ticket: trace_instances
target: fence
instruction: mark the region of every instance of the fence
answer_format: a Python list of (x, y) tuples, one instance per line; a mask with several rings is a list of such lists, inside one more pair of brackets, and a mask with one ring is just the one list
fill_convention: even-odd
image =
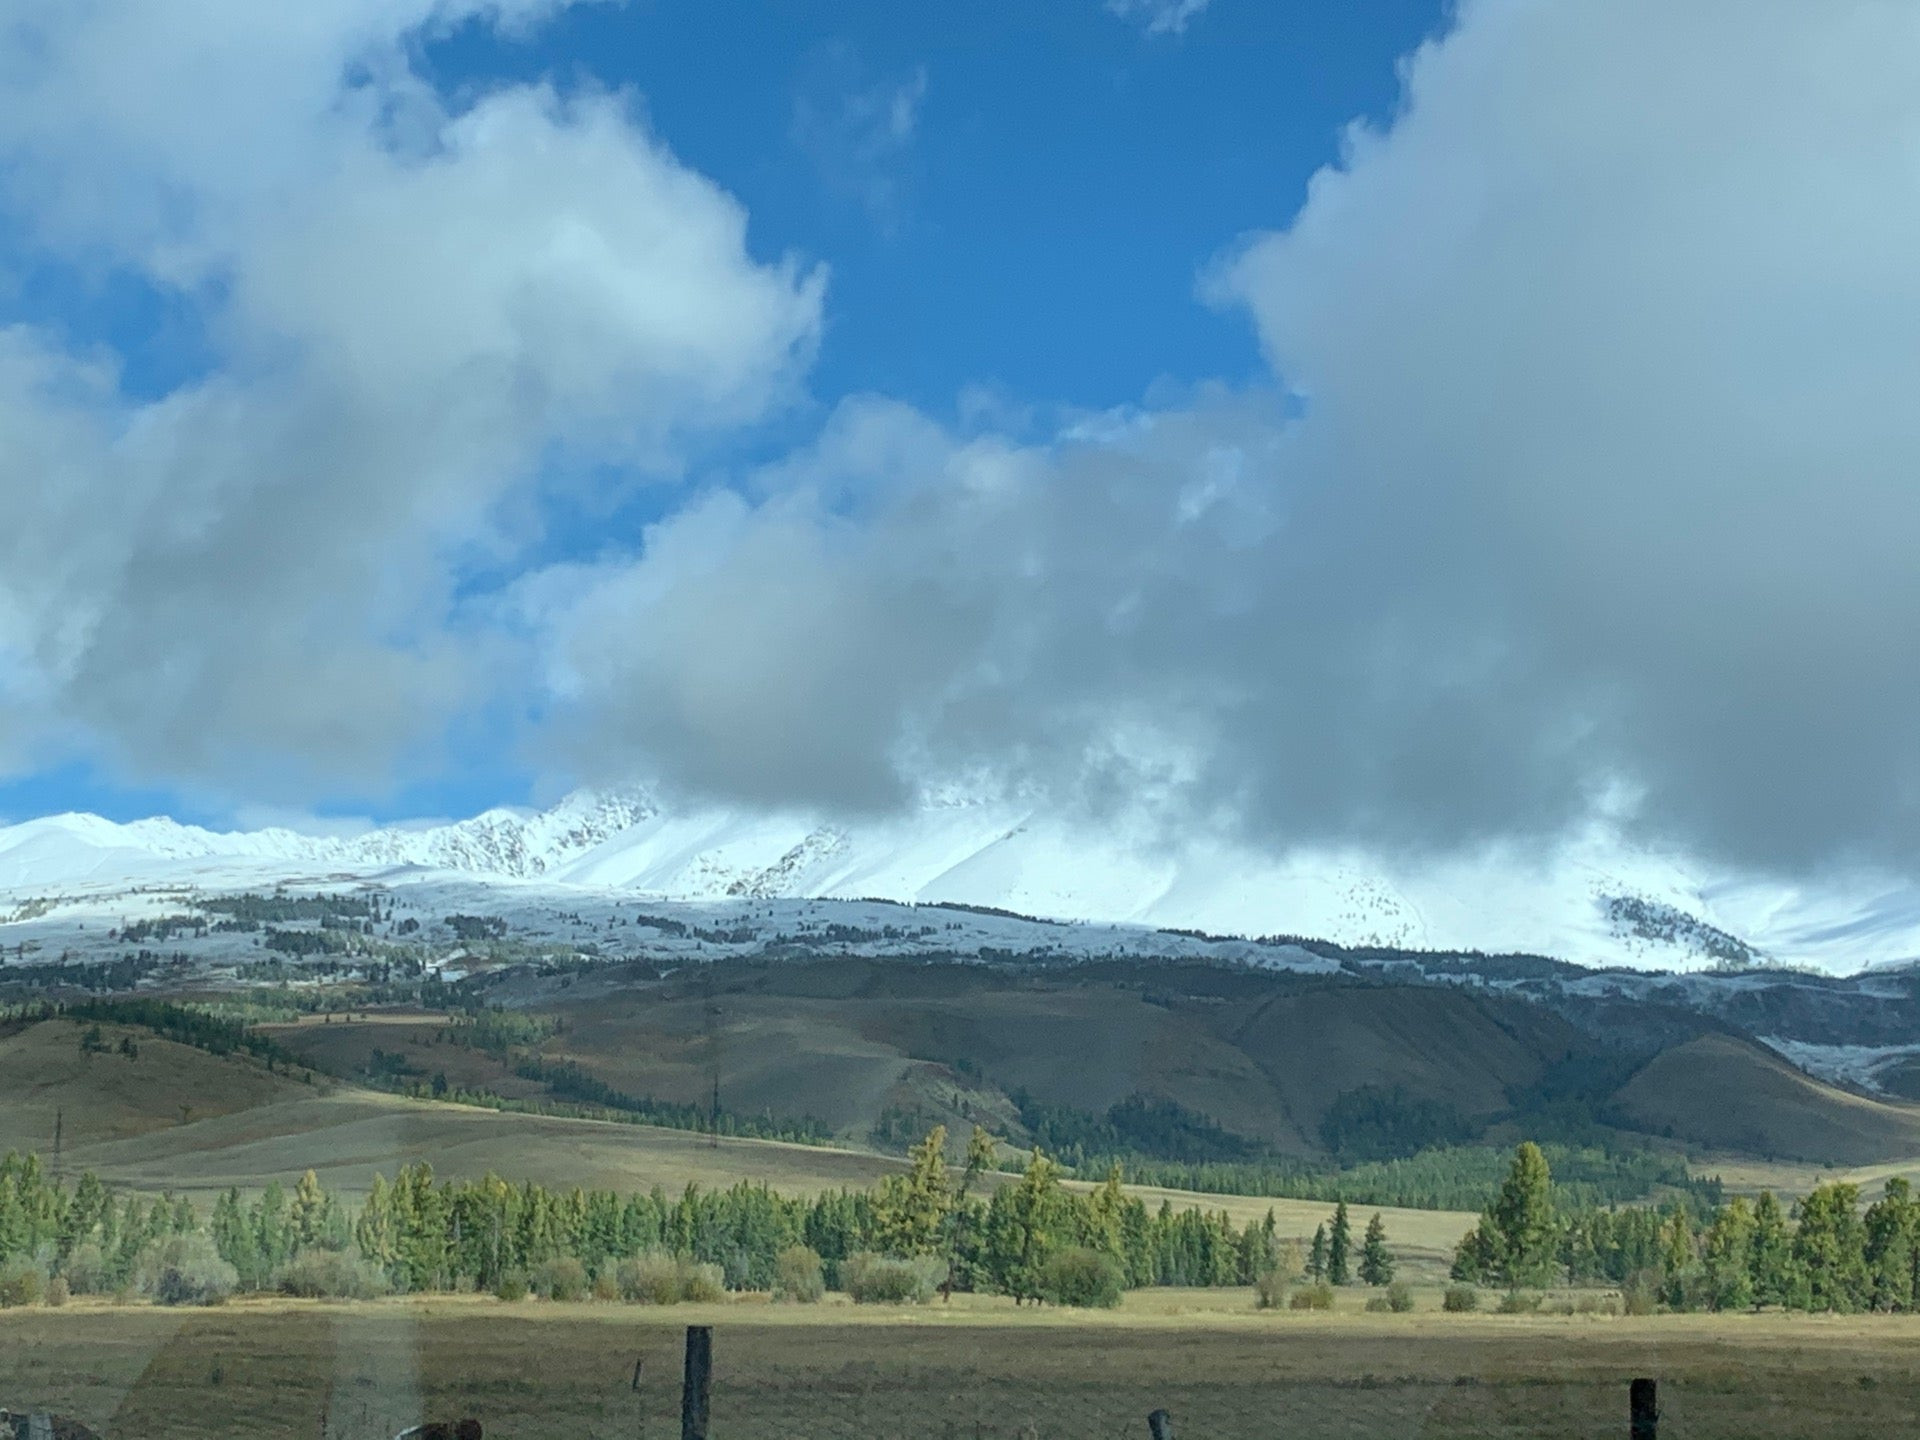
[(1661, 1327), (1471, 1331), (1277, 1323), (1216, 1330), (1157, 1325), (936, 1323), (918, 1312), (831, 1321), (794, 1309), (689, 1327), (666, 1316), (584, 1311), (506, 1324), (480, 1307), (448, 1305), (431, 1315), (396, 1306), (326, 1315), (233, 1311), (191, 1316), (116, 1382), (117, 1353), (92, 1337), (112, 1316), (57, 1317), (82, 1364), (61, 1370), (49, 1335), (18, 1329), (0, 1347), (0, 1400), (37, 1393), (31, 1414), (0, 1415), (0, 1440), (70, 1440), (82, 1434), (44, 1411), (76, 1413), (115, 1440), (196, 1440), (205, 1435), (263, 1435), (295, 1440), (384, 1440), (424, 1416), (412, 1440), (673, 1440), (819, 1440), (1454, 1440), (1659, 1440), (1749, 1440), (1758, 1436), (1908, 1433), (1920, 1404), (1920, 1370), (1901, 1349), (1876, 1362), (1859, 1355), (1857, 1331), (1839, 1323), (1794, 1326), (1791, 1348), (1768, 1358), (1764, 1323), (1700, 1332), (1682, 1319)]
[[(681, 1440), (710, 1440), (711, 1400), (713, 1373), (713, 1334), (711, 1326), (687, 1326), (681, 1392)], [(1657, 1381), (1649, 1377), (1632, 1378), (1628, 1386), (1626, 1413), (1628, 1440), (1658, 1440), (1659, 1410)], [(1167, 1408), (1155, 1408), (1142, 1418), (1150, 1440), (1175, 1440), (1174, 1417)], [(792, 1433), (803, 1434), (814, 1428), (797, 1418)], [(642, 1374), (640, 1362), (636, 1362), (632, 1387), (638, 1391)], [(1207, 1440), (1206, 1435), (1195, 1435), (1191, 1440)], [(930, 1426), (927, 1434), (938, 1428)]]

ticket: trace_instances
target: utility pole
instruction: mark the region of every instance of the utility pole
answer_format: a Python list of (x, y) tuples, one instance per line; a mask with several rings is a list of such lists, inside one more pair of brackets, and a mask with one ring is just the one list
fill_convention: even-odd
[(720, 1102), (720, 1073), (721, 1063), (718, 1027), (719, 1007), (714, 995), (712, 974), (710, 968), (704, 976), (703, 997), (703, 1026), (710, 1070), (710, 1097), (709, 1134), (710, 1148), (718, 1148), (718, 1118)]

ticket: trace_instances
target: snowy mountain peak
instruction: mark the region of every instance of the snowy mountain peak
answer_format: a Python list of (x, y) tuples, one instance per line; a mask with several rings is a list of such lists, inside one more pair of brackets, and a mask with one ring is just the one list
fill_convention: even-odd
[(126, 894), (137, 888), (261, 889), (280, 884), (396, 883), (433, 876), (699, 902), (875, 899), (984, 906), (1036, 916), (1250, 936), (1305, 935), (1349, 945), (1542, 954), (1589, 965), (1692, 969), (1765, 957), (1843, 971), (1920, 955), (1920, 889), (1869, 885), (1819, 891), (1705, 871), (1597, 832), (1571, 840), (1546, 862), (1491, 853), (1409, 867), (1351, 852), (1265, 853), (1201, 834), (1177, 846), (1129, 838), (1128, 828), (1057, 813), (1035, 803), (939, 793), (908, 814), (837, 823), (806, 813), (742, 813), (722, 808), (667, 809), (644, 789), (575, 792), (545, 810), (494, 809), (458, 823), (386, 827), (342, 838), (277, 829), (222, 833), (161, 818), (119, 824), (91, 815), (60, 815), (0, 829), (0, 912), (41, 896)]
[(243, 832), (218, 832), (160, 817), (120, 824), (89, 814), (63, 814), (0, 830), (0, 889), (93, 876), (101, 872), (104, 855), (121, 855), (137, 869), (146, 861), (220, 861), (278, 863), (336, 871), (414, 867), (520, 879), (541, 877), (659, 813), (649, 793), (634, 789), (609, 792), (577, 791), (547, 810), (532, 812), (498, 808), (456, 823), (432, 826), (393, 826), (346, 837), (311, 835), (279, 827)]

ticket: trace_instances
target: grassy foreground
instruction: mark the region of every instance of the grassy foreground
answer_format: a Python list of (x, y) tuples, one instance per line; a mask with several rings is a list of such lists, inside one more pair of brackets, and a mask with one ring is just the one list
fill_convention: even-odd
[(1722, 1437), (1905, 1433), (1920, 1397), (1920, 1318), (1799, 1316), (1516, 1317), (1434, 1314), (1430, 1294), (1415, 1315), (1257, 1313), (1246, 1291), (1145, 1291), (1108, 1315), (1025, 1309), (973, 1296), (921, 1309), (775, 1306), (755, 1301), (659, 1310), (604, 1305), (502, 1304), (472, 1297), (325, 1306), (256, 1301), (195, 1313), (82, 1306), (0, 1314), (0, 1405), (50, 1405), (117, 1437), (244, 1435), (382, 1440), (413, 1419), (477, 1415), (495, 1437), (670, 1437), (676, 1433), (682, 1326), (715, 1325), (715, 1437), (935, 1437), (944, 1440), (1143, 1436), (1148, 1409), (1169, 1407), (1183, 1437), (1616, 1436), (1626, 1433), (1626, 1380), (1641, 1373), (1660, 1379), (1664, 1435)]

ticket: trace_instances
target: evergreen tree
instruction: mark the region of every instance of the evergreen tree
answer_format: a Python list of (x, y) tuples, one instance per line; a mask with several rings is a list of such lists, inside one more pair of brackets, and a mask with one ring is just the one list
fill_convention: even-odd
[(1350, 1283), (1352, 1242), (1350, 1219), (1346, 1203), (1342, 1201), (1337, 1204), (1329, 1234), (1327, 1262), (1327, 1277), (1331, 1284), (1342, 1285)]
[(992, 1135), (984, 1127), (975, 1124), (970, 1134), (961, 1181), (958, 1190), (958, 1198), (964, 1200), (973, 1186), (981, 1176), (993, 1170), (996, 1163), (996, 1144)]
[(909, 1257), (942, 1253), (947, 1248), (947, 1221), (954, 1205), (954, 1196), (945, 1161), (946, 1127), (936, 1125), (909, 1154), (910, 1168), (906, 1175), (888, 1175), (874, 1195), (873, 1208), (876, 1247), (890, 1255)]
[(1557, 1254), (1557, 1230), (1553, 1210), (1551, 1177), (1547, 1162), (1539, 1146), (1530, 1141), (1517, 1146), (1508, 1176), (1482, 1221), (1483, 1241), (1490, 1238), (1497, 1244), (1496, 1278), (1510, 1285), (1542, 1285), (1550, 1281)]
[(1329, 1247), (1325, 1224), (1323, 1223), (1316, 1228), (1310, 1247), (1307, 1264), (1307, 1274), (1317, 1282), (1326, 1280), (1328, 1271)]
[(1497, 1276), (1501, 1263), (1496, 1234), (1488, 1216), (1483, 1213), (1480, 1223), (1469, 1229), (1456, 1246), (1449, 1276), (1455, 1280), (1470, 1283), (1481, 1283)]
[(388, 1183), (382, 1175), (376, 1172), (354, 1227), (354, 1241), (363, 1256), (389, 1272), (397, 1257), (395, 1228)]
[(1854, 1312), (1866, 1304), (1870, 1290), (1865, 1251), (1865, 1232), (1858, 1213), (1858, 1186), (1846, 1183), (1832, 1182), (1816, 1187), (1799, 1205), (1799, 1224), (1793, 1239), (1793, 1255), (1807, 1282), (1811, 1309)]
[(1359, 1274), (1362, 1281), (1369, 1286), (1385, 1286), (1393, 1281), (1395, 1270), (1395, 1261), (1387, 1246), (1385, 1228), (1382, 1214), (1376, 1211), (1366, 1229), (1359, 1266)]
[(1915, 1303), (1915, 1272), (1920, 1253), (1915, 1243), (1916, 1212), (1908, 1180), (1897, 1177), (1886, 1180), (1883, 1197), (1868, 1208), (1864, 1218), (1866, 1258), (1869, 1275), (1869, 1303), (1875, 1310), (1911, 1310)]
[(1763, 1191), (1755, 1203), (1753, 1228), (1749, 1251), (1749, 1270), (1752, 1282), (1754, 1304), (1785, 1307), (1794, 1304), (1798, 1287), (1792, 1237), (1783, 1208), (1771, 1191)]
[(1701, 1287), (1699, 1256), (1691, 1216), (1684, 1208), (1676, 1208), (1667, 1218), (1661, 1266), (1660, 1288), (1661, 1300), (1673, 1310), (1682, 1311), (1695, 1308)]
[(111, 1208), (111, 1198), (105, 1187), (90, 1170), (82, 1175), (62, 1210), (58, 1233), (57, 1253), (63, 1261), (74, 1248), (92, 1237)]
[(1258, 1281), (1262, 1276), (1272, 1273), (1278, 1262), (1280, 1244), (1277, 1234), (1277, 1222), (1274, 1210), (1270, 1207), (1265, 1217), (1258, 1226), (1248, 1225), (1242, 1237), (1241, 1270), (1249, 1280)]
[(1059, 1167), (1036, 1148), (1031, 1153), (1025, 1173), (1018, 1183), (1001, 1187), (990, 1200), (984, 1230), (983, 1258), (988, 1275), (996, 1288), (1020, 1301), (1037, 1297), (1040, 1270), (1050, 1250), (1063, 1203)]
[(255, 1231), (242, 1206), (237, 1188), (230, 1188), (215, 1204), (210, 1221), (210, 1234), (219, 1256), (235, 1268), (241, 1289), (250, 1290), (262, 1288), (265, 1278)]
[(1753, 1212), (1743, 1197), (1736, 1196), (1716, 1214), (1707, 1232), (1703, 1255), (1707, 1303), (1714, 1310), (1735, 1310), (1748, 1308), (1755, 1303), (1755, 1286), (1751, 1263), (1756, 1226)]
[(329, 1227), (332, 1199), (321, 1186), (314, 1170), (308, 1168), (297, 1182), (287, 1218), (294, 1250), (320, 1247)]
[(1596, 1227), (1591, 1218), (1583, 1222), (1580, 1218), (1571, 1219), (1564, 1227), (1558, 1256), (1568, 1284), (1583, 1284), (1602, 1278), (1605, 1273), (1603, 1260), (1596, 1242)]

